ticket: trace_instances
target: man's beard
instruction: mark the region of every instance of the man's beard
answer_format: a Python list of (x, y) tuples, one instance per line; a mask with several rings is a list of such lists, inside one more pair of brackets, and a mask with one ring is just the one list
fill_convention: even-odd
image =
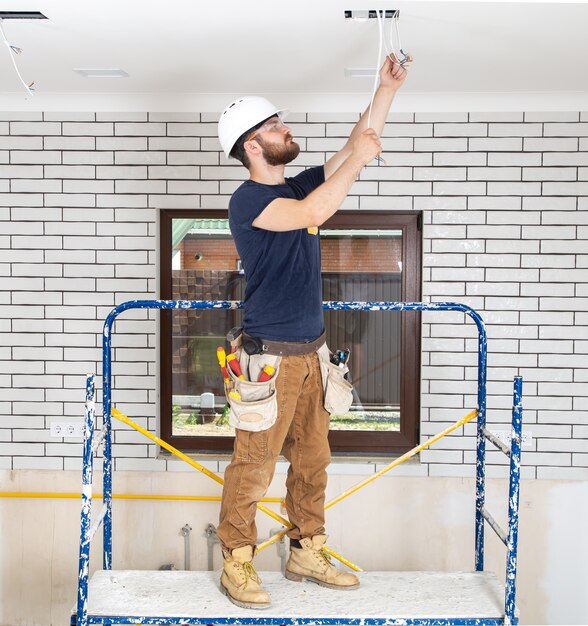
[(262, 154), (268, 165), (275, 166), (286, 165), (295, 159), (298, 155), (300, 151), (300, 145), (292, 141), (281, 144), (271, 144), (265, 143), (261, 137), (256, 138), (262, 149)]

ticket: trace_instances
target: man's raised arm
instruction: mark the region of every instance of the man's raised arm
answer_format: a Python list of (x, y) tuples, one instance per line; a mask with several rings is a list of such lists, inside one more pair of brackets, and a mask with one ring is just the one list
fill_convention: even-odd
[(272, 231), (288, 231), (311, 227), (320, 226), (339, 209), (356, 179), (363, 166), (375, 158), (381, 151), (381, 144), (379, 138), (373, 129), (368, 129), (354, 137), (348, 156), (332, 176), (302, 200), (298, 200), (286, 198), (278, 198), (272, 201), (252, 223), (254, 227)]
[[(350, 154), (353, 142), (357, 136), (367, 129), (369, 119), (371, 128), (380, 136), (383, 130), (393, 100), (398, 90), (405, 80), (407, 72), (397, 61), (393, 61), (387, 55), (385, 61), (379, 73), (380, 83), (373, 100), (373, 104), (369, 105), (354, 128), (345, 146), (325, 163), (325, 179), (330, 178)], [(369, 114), (370, 106), (373, 110)]]

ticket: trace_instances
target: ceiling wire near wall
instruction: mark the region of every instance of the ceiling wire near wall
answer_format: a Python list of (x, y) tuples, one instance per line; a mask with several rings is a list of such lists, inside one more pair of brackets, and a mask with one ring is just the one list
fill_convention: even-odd
[(3, 41), (8, 48), (10, 57), (17, 74), (21, 82), (27, 91), (30, 95), (34, 95), (34, 88), (33, 90), (34, 81), (27, 85), (23, 79), (20, 73), (17, 65), (15, 59), (15, 55), (20, 55), (23, 51), (22, 49), (16, 46), (11, 44), (8, 40), (5, 34), (3, 27), (4, 18), (0, 18), (0, 33), (2, 37)]

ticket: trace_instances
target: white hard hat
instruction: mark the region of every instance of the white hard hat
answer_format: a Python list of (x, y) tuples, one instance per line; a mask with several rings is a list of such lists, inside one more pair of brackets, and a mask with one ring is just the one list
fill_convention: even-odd
[(218, 134), (221, 146), (227, 157), (229, 157), (230, 153), (240, 136), (248, 130), (263, 121), (277, 114), (282, 120), (288, 111), (279, 109), (265, 98), (256, 96), (247, 96), (238, 99), (229, 104), (221, 114), (218, 124)]

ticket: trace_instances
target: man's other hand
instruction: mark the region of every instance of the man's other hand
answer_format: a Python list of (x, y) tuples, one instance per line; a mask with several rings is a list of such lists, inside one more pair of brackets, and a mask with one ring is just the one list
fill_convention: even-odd
[(364, 165), (370, 162), (380, 154), (382, 150), (380, 139), (374, 129), (367, 129), (357, 136), (352, 145), (352, 156), (360, 161)]

